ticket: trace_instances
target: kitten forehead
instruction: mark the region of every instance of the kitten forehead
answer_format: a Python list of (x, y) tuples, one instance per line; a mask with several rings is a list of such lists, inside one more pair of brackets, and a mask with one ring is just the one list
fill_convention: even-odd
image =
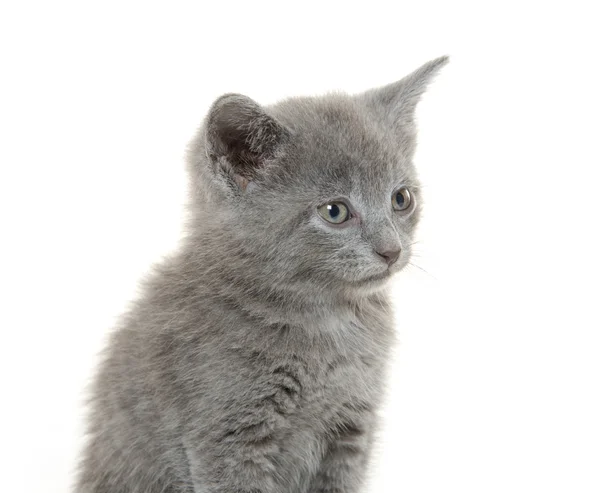
[(403, 136), (398, 134), (398, 128), (388, 128), (382, 119), (358, 98), (343, 94), (329, 94), (324, 96), (312, 98), (295, 98), (283, 101), (266, 109), (270, 114), (291, 130), (294, 147), (289, 171), (293, 174), (310, 175), (326, 180), (326, 183), (337, 182), (344, 187), (353, 189), (370, 188), (374, 191), (383, 191), (402, 182), (414, 180), (414, 172), (410, 159), (410, 150), (402, 148), (402, 143), (413, 139), (409, 131)]

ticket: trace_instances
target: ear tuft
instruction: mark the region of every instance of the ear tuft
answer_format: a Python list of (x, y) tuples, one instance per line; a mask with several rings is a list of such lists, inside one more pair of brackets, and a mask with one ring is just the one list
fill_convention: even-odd
[(273, 157), (278, 147), (285, 139), (287, 135), (287, 130), (273, 118), (267, 114), (263, 108), (253, 100), (240, 94), (226, 94), (215, 101), (210, 109), (207, 121), (206, 131), (209, 156), (217, 164), (231, 173), (231, 177), (237, 186), (243, 189), (254, 177), (259, 169), (263, 167), (265, 161)]

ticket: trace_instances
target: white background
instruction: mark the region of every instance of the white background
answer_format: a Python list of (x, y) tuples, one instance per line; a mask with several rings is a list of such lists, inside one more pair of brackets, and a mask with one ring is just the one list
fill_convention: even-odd
[(0, 461), (2, 492), (67, 492), (81, 441), (84, 388), (109, 328), (135, 291), (138, 278), (178, 241), (185, 186), (183, 151), (212, 100), (225, 91), (242, 92), (266, 104), (284, 97), (338, 89), (354, 92), (396, 80), (430, 59), (447, 53), (452, 57), (419, 106), (420, 145), (416, 160), (423, 181), (426, 201), (416, 265), (399, 276), (393, 291), (398, 308), (399, 340), (370, 492), (600, 492), (600, 362), (598, 197), (599, 40), (593, 2), (356, 2), (190, 3), (72, 2), (13, 2), (0, 6), (0, 216), (1, 220)]

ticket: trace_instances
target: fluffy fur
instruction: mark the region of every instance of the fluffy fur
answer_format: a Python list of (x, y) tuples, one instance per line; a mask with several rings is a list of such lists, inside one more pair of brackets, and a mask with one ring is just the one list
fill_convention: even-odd
[[(396, 83), (354, 96), (341, 94), (286, 100), (267, 108), (242, 95), (228, 94), (216, 100), (190, 148), (188, 163), (191, 185), (189, 234), (176, 255), (159, 265), (146, 283), (144, 294), (124, 317), (112, 337), (93, 389), (87, 442), (76, 491), (83, 493), (356, 493), (362, 485), (373, 439), (388, 353), (393, 340), (393, 324), (386, 289), (387, 279), (408, 263), (414, 230), (419, 215), (420, 193), (412, 160), (415, 144), (414, 109), (428, 82), (447, 59), (435, 59)], [(317, 206), (342, 197), (351, 204), (355, 217), (344, 226), (331, 226), (317, 214)], [(408, 186), (414, 201), (409, 211), (398, 213), (392, 208), (392, 193), (401, 185)], [(377, 252), (402, 249), (399, 259), (390, 268)]]

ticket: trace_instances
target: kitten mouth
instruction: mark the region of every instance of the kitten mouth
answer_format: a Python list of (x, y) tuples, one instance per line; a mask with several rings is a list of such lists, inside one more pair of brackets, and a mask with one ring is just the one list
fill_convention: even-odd
[(387, 279), (391, 276), (391, 272), (392, 273), (390, 269), (386, 269), (386, 270), (378, 274), (373, 275), (362, 279), (361, 282), (364, 283), (375, 282), (382, 281)]

